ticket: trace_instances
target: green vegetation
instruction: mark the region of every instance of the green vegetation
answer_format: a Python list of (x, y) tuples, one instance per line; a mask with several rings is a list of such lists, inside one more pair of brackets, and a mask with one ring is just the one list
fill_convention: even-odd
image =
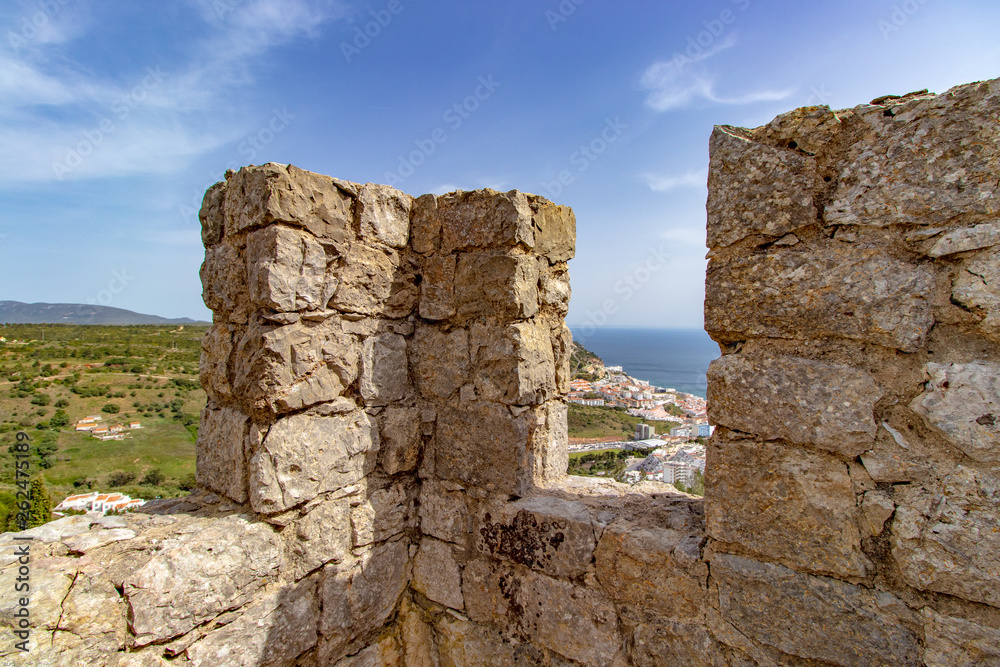
[[(36, 325), (0, 325), (0, 376), (0, 526), (6, 526), (15, 501), (13, 444), (18, 430), (29, 434), (29, 471), (47, 486), (56, 503), (68, 494), (113, 489), (140, 498), (180, 496), (193, 487), (198, 416), (206, 401), (198, 377), (199, 346), (208, 326), (166, 326)], [(101, 415), (106, 425), (139, 421), (143, 429), (125, 429), (125, 439), (101, 441), (75, 430), (75, 422), (90, 415)]]
[(631, 440), (635, 433), (636, 425), (643, 422), (642, 418), (630, 416), (623, 408), (585, 406), (571, 402), (568, 406), (568, 422), (569, 436), (575, 438), (595, 438), (616, 437), (625, 440)]
[(603, 372), (604, 365), (602, 360), (595, 354), (586, 349), (578, 343), (574, 341), (570, 359), (570, 367), (571, 377), (593, 381), (604, 375)]
[(694, 477), (691, 487), (688, 487), (680, 482), (674, 482), (673, 486), (682, 492), (697, 496), (703, 496), (705, 489), (705, 482), (703, 473), (699, 470), (695, 470)]
[(606, 449), (573, 453), (569, 455), (569, 461), (568, 474), (582, 476), (601, 476), (613, 478), (621, 482), (629, 458), (646, 458), (653, 450), (641, 449), (629, 451), (618, 449)]

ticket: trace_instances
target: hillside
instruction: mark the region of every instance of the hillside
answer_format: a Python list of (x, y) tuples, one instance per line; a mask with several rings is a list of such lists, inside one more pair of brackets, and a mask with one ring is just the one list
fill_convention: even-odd
[(41, 303), (26, 303), (14, 301), (0, 301), (0, 324), (20, 323), (25, 324), (53, 323), (74, 324), (127, 325), (165, 325), (208, 324), (188, 318), (165, 318), (107, 306), (83, 304)]
[(583, 346), (574, 340), (570, 361), (570, 369), (572, 378), (581, 377), (588, 380), (592, 380), (602, 378), (605, 374), (604, 363), (597, 355), (583, 347)]

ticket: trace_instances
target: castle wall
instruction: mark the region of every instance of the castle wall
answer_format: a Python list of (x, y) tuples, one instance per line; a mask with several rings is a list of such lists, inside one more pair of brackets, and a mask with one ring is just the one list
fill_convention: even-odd
[[(208, 190), (202, 211), (204, 296), (215, 317), (203, 347), (201, 374), (208, 396), (197, 443), (199, 491), (187, 498), (151, 502), (140, 515), (69, 517), (34, 529), (33, 654), (3, 654), (16, 664), (396, 666), (747, 665), (996, 664), (1000, 659), (1000, 339), (997, 248), (1000, 244), (1000, 81), (958, 87), (941, 96), (914, 94), (835, 113), (824, 107), (799, 108), (756, 130), (719, 126), (711, 136), (706, 327), (724, 353), (709, 369), (709, 417), (718, 426), (711, 440), (704, 501), (650, 482), (633, 487), (565, 475), (569, 337), (565, 324), (575, 233), (573, 212), (530, 194), (484, 190), (414, 198), (384, 185), (360, 185), (276, 164), (244, 168)], [(12, 535), (0, 536), (0, 585), (12, 587), (18, 564)], [(3, 651), (14, 644), (14, 602), (1, 599)]]

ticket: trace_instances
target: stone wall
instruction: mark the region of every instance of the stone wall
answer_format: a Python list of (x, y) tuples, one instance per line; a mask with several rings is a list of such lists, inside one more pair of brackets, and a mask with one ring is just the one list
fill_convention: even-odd
[[(572, 212), (530, 194), (485, 190), (415, 198), (385, 186), (356, 184), (274, 164), (242, 169), (208, 190), (202, 211), (205, 301), (216, 315), (202, 355), (202, 379), (209, 396), (198, 437), (198, 492), (184, 499), (150, 503), (140, 515), (69, 517), (33, 530), (32, 654), (14, 655), (15, 601), (0, 597), (1, 653), (17, 664), (378, 666), (961, 665), (1000, 663), (1000, 492), (998, 304), (1000, 81), (929, 95), (888, 98), (849, 111), (803, 108), (754, 130), (719, 126), (711, 137), (706, 328), (724, 350), (709, 372), (710, 418), (719, 426), (711, 441), (705, 502), (650, 482), (634, 487), (565, 475), (569, 333), (564, 324), (576, 227)], [(0, 536), (0, 586), (11, 591), (17, 566), (13, 536)]]
[(721, 619), (780, 663), (791, 658), (845, 665), (892, 664), (997, 664), (1000, 659), (1000, 361), (997, 284), (1000, 207), (1000, 80), (959, 87), (939, 96), (922, 93), (886, 98), (843, 112), (821, 107), (800, 108), (754, 130), (717, 126), (711, 140), (706, 328), (725, 350), (709, 371), (709, 418), (718, 425), (709, 450), (706, 485), (707, 549), (711, 595)]

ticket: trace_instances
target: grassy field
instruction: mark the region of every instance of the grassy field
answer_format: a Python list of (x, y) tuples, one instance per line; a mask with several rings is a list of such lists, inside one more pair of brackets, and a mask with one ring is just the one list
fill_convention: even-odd
[[(199, 414), (206, 400), (197, 377), (201, 339), (208, 327), (40, 325), (0, 325), (0, 330), (0, 384), (0, 520), (4, 519), (14, 480), (12, 446), (17, 431), (25, 431), (31, 438), (30, 474), (42, 476), (56, 503), (68, 494), (113, 490), (144, 498), (180, 495), (190, 486), (195, 464), (195, 441)], [(101, 415), (106, 426), (138, 420), (144, 428), (129, 431), (123, 441), (100, 441), (74, 429), (75, 422), (88, 415)]]
[(590, 438), (619, 437), (623, 440), (630, 440), (634, 436), (636, 425), (643, 422), (641, 418), (628, 415), (624, 409), (607, 407), (586, 406), (570, 402), (568, 406), (568, 421), (569, 437), (576, 438)]

